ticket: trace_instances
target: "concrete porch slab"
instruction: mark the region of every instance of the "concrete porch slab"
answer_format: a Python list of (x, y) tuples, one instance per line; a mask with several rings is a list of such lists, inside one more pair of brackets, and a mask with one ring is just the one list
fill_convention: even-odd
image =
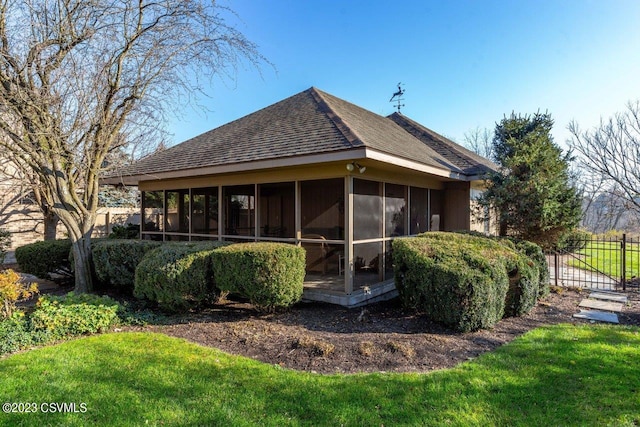
[(394, 298), (398, 295), (395, 284), (392, 280), (367, 287), (356, 290), (351, 294), (347, 294), (340, 292), (332, 291), (324, 289), (304, 288), (303, 295), (303, 301), (316, 301), (345, 306), (350, 308), (363, 306), (369, 304)]
[(604, 301), (592, 299), (583, 299), (579, 305), (580, 307), (596, 309), (597, 310), (601, 310), (617, 312), (621, 312), (624, 305), (621, 303), (616, 302)]
[(617, 314), (597, 311), (581, 310), (580, 312), (573, 315), (574, 318), (578, 318), (582, 319), (591, 320), (610, 323), (618, 324), (619, 322)]
[(627, 303), (628, 299), (626, 295), (621, 294), (617, 293), (612, 293), (606, 292), (608, 293), (598, 292), (592, 292), (589, 296), (589, 298), (601, 300), (617, 302), (622, 303)]

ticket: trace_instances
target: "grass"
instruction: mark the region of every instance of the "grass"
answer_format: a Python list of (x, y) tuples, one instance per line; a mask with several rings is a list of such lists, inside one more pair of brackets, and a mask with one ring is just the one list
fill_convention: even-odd
[(159, 334), (143, 333), (118, 333), (88, 337), (0, 359), (0, 392), (3, 402), (69, 402), (86, 404), (86, 413), (56, 413), (0, 414), (0, 425), (132, 426), (137, 425), (189, 426), (210, 425), (240, 426), (257, 425), (277, 426), (426, 425), (639, 425), (640, 418), (640, 328), (561, 325), (534, 330), (509, 344), (453, 369), (424, 374), (395, 374), (321, 375), (287, 370)]
[[(580, 261), (576, 259), (570, 260), (568, 264), (573, 267), (602, 273), (614, 278), (620, 278), (622, 269), (622, 260), (620, 242), (594, 242), (588, 242), (586, 247), (576, 253), (583, 256)], [(629, 279), (634, 276), (640, 276), (640, 245), (628, 243), (626, 255), (626, 277)]]

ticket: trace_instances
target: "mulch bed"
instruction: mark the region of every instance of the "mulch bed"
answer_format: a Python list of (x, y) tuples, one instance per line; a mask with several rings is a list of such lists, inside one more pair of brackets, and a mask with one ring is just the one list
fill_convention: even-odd
[[(207, 346), (215, 347), (229, 353), (246, 356), (268, 363), (296, 370), (327, 373), (386, 372), (425, 372), (452, 367), (463, 361), (470, 360), (485, 352), (491, 351), (534, 328), (561, 323), (581, 324), (590, 322), (573, 318), (573, 314), (579, 312), (578, 303), (589, 294), (578, 289), (560, 289), (544, 299), (529, 313), (523, 317), (503, 319), (493, 329), (467, 333), (457, 333), (429, 320), (423, 316), (404, 312), (397, 301), (382, 302), (365, 308), (351, 309), (319, 303), (302, 303), (285, 312), (273, 314), (256, 313), (248, 304), (229, 301), (203, 312), (171, 319), (170, 324), (125, 328), (129, 330), (155, 331), (182, 338)], [(630, 302), (619, 317), (621, 324), (640, 325), (640, 293), (630, 292)]]
[[(301, 303), (286, 311), (270, 314), (256, 312), (249, 304), (235, 301), (226, 301), (209, 309), (187, 315), (168, 317), (166, 324), (123, 328), (128, 331), (153, 331), (185, 339), (206, 346), (211, 346), (232, 354), (244, 356), (286, 368), (319, 373), (396, 372), (425, 372), (448, 368), (493, 350), (534, 328), (562, 323), (579, 324), (594, 323), (586, 320), (574, 319), (572, 315), (579, 312), (578, 303), (591, 292), (575, 288), (554, 288), (554, 292), (543, 299), (526, 316), (503, 319), (492, 329), (466, 333), (458, 333), (430, 320), (424, 316), (405, 312), (396, 299), (360, 308), (350, 309), (323, 303)], [(640, 292), (637, 285), (627, 292), (629, 302), (618, 316), (621, 324), (640, 326)], [(59, 287), (51, 282), (41, 281), (42, 293), (63, 294), (73, 289)]]

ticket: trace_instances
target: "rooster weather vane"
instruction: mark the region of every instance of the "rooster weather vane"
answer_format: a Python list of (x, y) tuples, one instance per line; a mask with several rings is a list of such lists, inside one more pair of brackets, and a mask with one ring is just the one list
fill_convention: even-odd
[(402, 106), (403, 107), (406, 105), (401, 103), (405, 99), (401, 97), (404, 95), (405, 91), (401, 88), (402, 83), (398, 83), (398, 91), (394, 93), (389, 101), (390, 102), (396, 102), (396, 107), (399, 114)]

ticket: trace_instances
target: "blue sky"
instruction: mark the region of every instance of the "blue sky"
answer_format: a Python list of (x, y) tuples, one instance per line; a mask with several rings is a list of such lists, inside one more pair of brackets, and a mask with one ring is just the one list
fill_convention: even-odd
[(403, 114), (461, 143), (466, 133), (478, 127), (492, 129), (505, 114), (549, 111), (555, 120), (554, 137), (561, 146), (570, 135), (565, 127), (574, 119), (585, 129), (625, 108), (626, 101), (640, 99), (640, 0), (427, 1), (228, 0), (224, 3), (236, 11), (241, 20), (231, 19), (248, 38), (259, 45), (260, 51), (276, 68), (262, 67), (262, 76), (251, 67), (241, 67), (235, 80), (213, 80), (209, 98), (202, 100), (208, 113), (186, 110), (183, 117), (170, 121), (168, 128), (177, 143), (241, 117), (313, 86), (379, 114), (386, 115), (396, 110), (389, 99), (401, 81), (405, 90)]

